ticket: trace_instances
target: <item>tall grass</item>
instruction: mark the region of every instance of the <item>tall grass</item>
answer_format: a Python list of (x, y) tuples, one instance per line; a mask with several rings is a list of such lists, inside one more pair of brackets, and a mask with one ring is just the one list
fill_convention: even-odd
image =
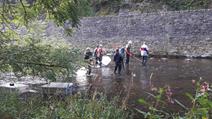
[(71, 97), (67, 97), (62, 99), (60, 98), (49, 98), (44, 100), (43, 98), (37, 97), (30, 98), (24, 101), (19, 98), (18, 95), (14, 94), (8, 94), (10, 95), (5, 94), (4, 96), (0, 96), (1, 97), (0, 102), (0, 117), (4, 119), (4, 118), (25, 119), (128, 119), (129, 117), (129, 113), (120, 108), (117, 104), (115, 99), (109, 102), (106, 97), (101, 94), (99, 94), (98, 98), (94, 96), (92, 99), (90, 99), (80, 95), (76, 95)]

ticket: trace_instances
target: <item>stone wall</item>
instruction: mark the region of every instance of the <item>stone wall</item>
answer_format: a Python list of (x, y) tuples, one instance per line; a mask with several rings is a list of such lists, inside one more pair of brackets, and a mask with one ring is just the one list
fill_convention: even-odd
[(73, 36), (69, 40), (71, 43), (81, 47), (85, 47), (89, 46), (94, 48), (98, 43), (103, 44), (106, 49), (110, 50), (117, 47), (126, 45), (128, 40), (133, 40), (133, 52), (139, 54), (139, 48), (144, 40), (149, 46), (152, 55), (164, 55), (177, 56), (200, 57), (212, 57), (212, 10), (199, 10), (197, 11), (186, 11), (170, 12), (150, 13), (140, 14), (134, 13), (130, 13), (122, 15), (117, 16), (95, 17), (83, 18), (81, 21), (81, 25), (75, 32)]

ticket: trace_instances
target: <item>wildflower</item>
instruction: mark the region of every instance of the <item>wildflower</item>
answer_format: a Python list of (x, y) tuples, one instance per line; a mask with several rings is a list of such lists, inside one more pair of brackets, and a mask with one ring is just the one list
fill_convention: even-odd
[(195, 84), (197, 82), (194, 80), (192, 80), (192, 84)]
[(172, 100), (172, 96), (173, 94), (171, 90), (170, 86), (167, 86), (165, 90), (165, 94), (168, 100), (168, 102), (172, 103), (173, 105), (174, 101)]
[(200, 86), (200, 92), (204, 94), (205, 92), (209, 91), (209, 84), (207, 82), (203, 82)]

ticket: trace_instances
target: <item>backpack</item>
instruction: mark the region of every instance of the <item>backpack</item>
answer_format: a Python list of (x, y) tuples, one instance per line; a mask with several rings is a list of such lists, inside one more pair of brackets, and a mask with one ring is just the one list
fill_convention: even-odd
[(102, 55), (102, 48), (96, 48), (95, 51), (95, 56), (99, 57), (100, 56)]

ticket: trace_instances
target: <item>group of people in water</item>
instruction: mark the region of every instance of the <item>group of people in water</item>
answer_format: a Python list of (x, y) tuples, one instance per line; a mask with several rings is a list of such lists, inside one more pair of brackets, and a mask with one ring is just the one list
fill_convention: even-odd
[[(115, 62), (115, 66), (114, 73), (116, 74), (118, 69), (118, 74), (120, 74), (122, 69), (122, 66), (123, 68), (125, 64), (128, 65), (129, 65), (130, 57), (134, 57), (134, 55), (131, 51), (132, 43), (132, 41), (128, 41), (126, 47), (120, 47), (116, 49), (114, 54), (113, 55), (113, 61)], [(87, 48), (86, 49), (85, 54), (84, 52), (85, 57), (84, 58), (88, 65), (88, 69), (87, 74), (90, 75), (91, 73), (91, 68), (92, 64), (94, 61), (93, 59), (95, 58), (95, 64), (100, 66), (101, 68), (102, 64), (102, 58), (105, 52), (103, 49), (101, 44), (99, 44), (94, 50), (94, 54), (89, 47)], [(149, 54), (149, 49), (147, 45), (146, 45), (144, 41), (140, 48), (140, 52), (142, 59), (141, 61), (143, 65), (146, 65), (148, 56)]]

